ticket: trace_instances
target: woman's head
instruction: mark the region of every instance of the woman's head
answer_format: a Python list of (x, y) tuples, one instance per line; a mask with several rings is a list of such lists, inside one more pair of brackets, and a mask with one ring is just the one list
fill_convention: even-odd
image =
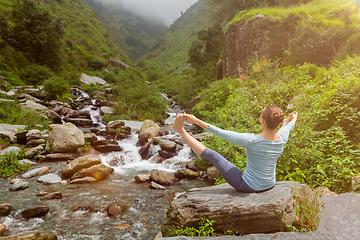
[(260, 118), (263, 118), (265, 122), (267, 127), (271, 129), (276, 129), (279, 125), (279, 124), (283, 122), (284, 118), (284, 113), (282, 109), (275, 105), (268, 105), (270, 106), (266, 106), (263, 110)]

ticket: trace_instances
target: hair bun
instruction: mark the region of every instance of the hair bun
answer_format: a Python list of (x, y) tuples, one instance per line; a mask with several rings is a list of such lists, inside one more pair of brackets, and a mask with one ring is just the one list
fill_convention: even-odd
[(274, 110), (276, 111), (272, 112), (271, 117), (271, 119), (277, 123), (281, 123), (283, 120), (284, 116), (283, 112), (279, 110)]

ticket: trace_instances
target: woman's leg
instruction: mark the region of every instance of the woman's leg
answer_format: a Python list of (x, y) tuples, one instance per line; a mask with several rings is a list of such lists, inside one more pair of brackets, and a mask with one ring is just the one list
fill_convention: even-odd
[(236, 189), (240, 191), (249, 192), (257, 192), (249, 187), (242, 179), (243, 172), (223, 157), (223, 156), (216, 152), (207, 148), (200, 142), (187, 133), (183, 127), (183, 123), (185, 119), (183, 115), (181, 115), (176, 118), (173, 128), (180, 134), (191, 149), (198, 155), (210, 161), (217, 169), (223, 178), (232, 186)]

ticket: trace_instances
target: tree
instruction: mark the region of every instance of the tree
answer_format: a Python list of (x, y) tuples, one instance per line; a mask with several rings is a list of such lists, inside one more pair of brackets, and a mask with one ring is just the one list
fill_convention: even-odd
[(41, 4), (32, 0), (14, 0), (12, 16), (13, 26), (11, 37), (11, 45), (23, 53), (29, 58), (38, 63), (49, 67), (56, 68), (60, 63), (60, 45), (59, 40), (64, 34), (63, 28), (59, 19), (51, 15), (49, 11), (42, 7)]

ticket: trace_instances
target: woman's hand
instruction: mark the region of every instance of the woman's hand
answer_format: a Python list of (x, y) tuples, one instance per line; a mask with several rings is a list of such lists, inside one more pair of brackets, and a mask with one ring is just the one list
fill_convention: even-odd
[(209, 126), (208, 124), (195, 117), (195, 116), (190, 114), (184, 113), (183, 115), (188, 123), (191, 124), (195, 124), (203, 128), (208, 128)]
[(297, 112), (292, 112), (289, 116), (289, 117), (283, 120), (283, 124), (285, 125), (289, 123), (291, 121), (293, 121), (295, 123), (297, 120), (297, 116), (298, 116)]

